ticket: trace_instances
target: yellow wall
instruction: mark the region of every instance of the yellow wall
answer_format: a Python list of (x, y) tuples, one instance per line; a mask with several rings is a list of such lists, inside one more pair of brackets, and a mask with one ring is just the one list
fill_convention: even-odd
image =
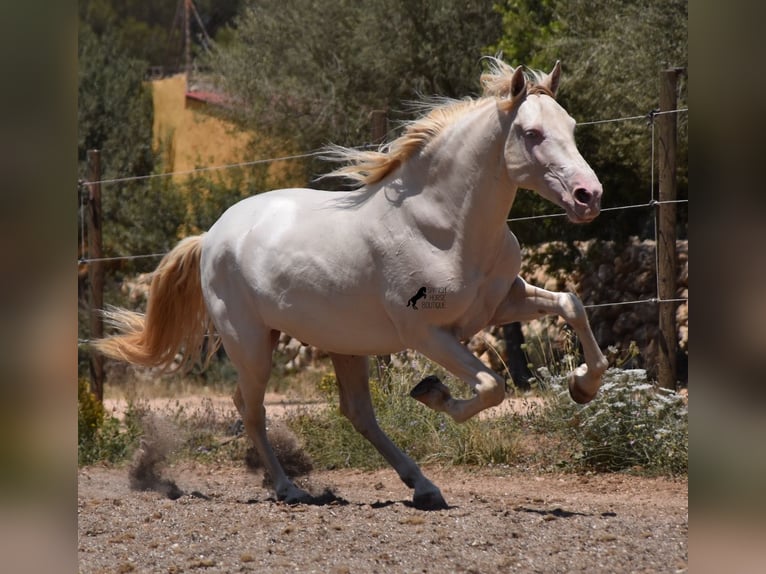
[[(152, 86), (154, 109), (154, 125), (153, 129), (155, 149), (162, 151), (165, 170), (176, 172), (185, 171), (201, 167), (224, 165), (248, 160), (247, 147), (253, 135), (238, 129), (232, 123), (185, 106), (186, 81), (185, 73), (170, 77), (153, 81)], [(175, 176), (176, 181), (184, 176)]]
[[(210, 109), (210, 113), (205, 111), (206, 103), (196, 103), (188, 107), (186, 101), (186, 74), (180, 74), (171, 77), (153, 81), (152, 86), (154, 113), (153, 133), (155, 150), (162, 153), (164, 171), (183, 172), (203, 167), (212, 167), (264, 159), (293, 155), (289, 145), (274, 145), (274, 142), (256, 138), (256, 134), (244, 130), (216, 115), (214, 105)], [(305, 186), (302, 159), (278, 161), (268, 164), (266, 182), (260, 182), (265, 188), (257, 191), (264, 191), (277, 187)], [(226, 180), (227, 169), (208, 171), (209, 176)], [(175, 175), (174, 181), (184, 181), (185, 175)]]

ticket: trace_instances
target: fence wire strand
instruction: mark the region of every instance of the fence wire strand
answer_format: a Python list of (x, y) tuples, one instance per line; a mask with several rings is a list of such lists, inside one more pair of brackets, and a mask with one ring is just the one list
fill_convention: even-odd
[(150, 174), (138, 176), (128, 176), (89, 182), (84, 182), (83, 185), (88, 186), (99, 184), (108, 184), (121, 183), (167, 177), (189, 175), (214, 171), (259, 165), (318, 156), (324, 153), (320, 150), (317, 150), (309, 152), (275, 158), (269, 158), (216, 166), (212, 166), (188, 170), (155, 174)]
[[(667, 200), (659, 201), (653, 199), (647, 203), (609, 207), (600, 209), (601, 213), (615, 211), (620, 211), (641, 208), (655, 207), (664, 204), (671, 204), (688, 203), (688, 199)], [(509, 223), (549, 218), (567, 216), (565, 212), (559, 212), (557, 213), (543, 214), (539, 215), (510, 218), (506, 220)]]

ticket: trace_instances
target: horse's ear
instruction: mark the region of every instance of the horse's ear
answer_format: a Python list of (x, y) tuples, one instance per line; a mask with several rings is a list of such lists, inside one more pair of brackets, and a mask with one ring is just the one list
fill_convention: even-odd
[(519, 95), (523, 93), (526, 87), (526, 78), (523, 72), (523, 66), (518, 66), (515, 70), (512, 76), (511, 81), (511, 87), (510, 94), (512, 99), (516, 99)]
[(557, 92), (559, 85), (561, 69), (560, 61), (557, 60), (551, 72), (547, 76), (544, 83), (555, 96)]

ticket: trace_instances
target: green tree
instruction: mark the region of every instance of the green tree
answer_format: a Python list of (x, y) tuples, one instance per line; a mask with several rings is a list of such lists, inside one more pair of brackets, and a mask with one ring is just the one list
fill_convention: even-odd
[[(411, 111), (404, 110), (402, 102), (433, 95), (461, 97), (478, 91), (482, 56), (487, 54), (486, 45), (498, 40), (500, 32), (500, 17), (489, 0), (380, 0), (362, 3), (348, 0), (295, 0), (287, 3), (276, 0), (249, 1), (229, 34), (231, 41), (211, 58), (211, 64), (225, 91), (241, 101), (242, 121), (269, 137), (289, 141), (294, 151), (312, 150), (330, 142), (345, 145), (360, 145), (370, 141), (370, 111), (387, 108), (391, 120), (411, 118)], [(326, 166), (308, 163), (306, 173), (308, 177), (324, 170)]]
[(553, 63), (542, 60), (544, 47), (561, 32), (561, 23), (558, 19), (555, 11), (558, 0), (507, 0), (496, 4), (494, 8), (502, 17), (502, 25), (503, 33), (502, 37), (494, 47), (496, 52), (502, 53), (511, 65), (523, 64), (529, 67), (540, 69), (548, 69)]
[[(87, 22), (96, 34), (100, 35), (109, 30), (117, 33), (124, 53), (131, 57), (143, 60), (152, 66), (162, 66), (168, 69), (178, 69), (183, 65), (185, 33), (183, 27), (184, 0), (154, 0), (150, 2), (143, 0), (80, 0), (78, 5), (81, 21)], [(238, 11), (241, 0), (193, 0), (198, 17), (192, 12), (190, 26), (193, 56), (203, 53), (206, 40), (205, 35), (215, 38), (220, 29), (230, 23)]]
[[(241, 15), (226, 33), (231, 41), (209, 60), (224, 89), (242, 103), (240, 121), (297, 152), (315, 149), (329, 142), (358, 146), (370, 141), (370, 111), (387, 108), (390, 120), (407, 120), (413, 115), (402, 103), (433, 95), (460, 97), (477, 93), (482, 56), (502, 51), (507, 62), (548, 70), (560, 59), (565, 67), (559, 100), (579, 122), (646, 115), (657, 106), (659, 70), (667, 66), (687, 66), (687, 0), (644, 0), (638, 3), (621, 0), (574, 1), (556, 0), (507, 0), (503, 2), (441, 0), (380, 0), (363, 3), (325, 0), (295, 0), (289, 3), (264, 0), (245, 2)], [(651, 130), (643, 119), (579, 127), (576, 135), (582, 152), (600, 176), (605, 186), (604, 207), (647, 203), (651, 195)], [(560, 218), (513, 223), (513, 228), (526, 244), (555, 238), (569, 240), (596, 237), (619, 239), (631, 235), (650, 236), (654, 227), (650, 209), (608, 212), (589, 226), (562, 225)], [(550, 213), (556, 209), (533, 194), (521, 192), (512, 215), (523, 216)], [(686, 197), (686, 115), (679, 115), (680, 134), (679, 173), (680, 197)], [(317, 162), (307, 162), (307, 178), (328, 168)], [(680, 105), (685, 107), (686, 85), (682, 82)], [(679, 206), (682, 220), (685, 216), (684, 206)]]

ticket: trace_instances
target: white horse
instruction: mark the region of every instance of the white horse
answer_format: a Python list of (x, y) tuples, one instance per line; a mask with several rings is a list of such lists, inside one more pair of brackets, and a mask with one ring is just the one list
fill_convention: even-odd
[(200, 359), (205, 336), (217, 333), (239, 376), (234, 399), (246, 429), (273, 480), (278, 499), (293, 503), (311, 499), (287, 477), (268, 442), (263, 401), (275, 347), (281, 332), (329, 352), (339, 382), (341, 410), (414, 491), (413, 506), (426, 509), (447, 507), (440, 491), (378, 426), (368, 391), (368, 355), (414, 349), (446, 368), (475, 391), (470, 399), (456, 399), (436, 377), (427, 377), (412, 390), (412, 397), (460, 422), (505, 399), (505, 380), (482, 363), (461, 342), (485, 327), (558, 314), (572, 326), (582, 343), (586, 363), (570, 375), (569, 388), (572, 399), (583, 404), (595, 397), (607, 364), (595, 340), (580, 300), (572, 293), (557, 293), (531, 286), (518, 276), (521, 263), (520, 246), (505, 223), (519, 186), (531, 189), (565, 210), (572, 223), (589, 222), (599, 214), (602, 186), (575, 146), (574, 121), (554, 99), (561, 71), (558, 61), (550, 74), (526, 71), (494, 59), (482, 79), (483, 97), (441, 103), (407, 126), (402, 136), (375, 152), (333, 148), (330, 155), (348, 164), (332, 173), (363, 184), (355, 191), (329, 192), (310, 189), (282, 189), (250, 197), (229, 208), (206, 234), (183, 239), (162, 261), (154, 274), (145, 315), (117, 309), (108, 314), (122, 333), (96, 343), (104, 354), (134, 363), (170, 367), (180, 353), (186, 366)]

